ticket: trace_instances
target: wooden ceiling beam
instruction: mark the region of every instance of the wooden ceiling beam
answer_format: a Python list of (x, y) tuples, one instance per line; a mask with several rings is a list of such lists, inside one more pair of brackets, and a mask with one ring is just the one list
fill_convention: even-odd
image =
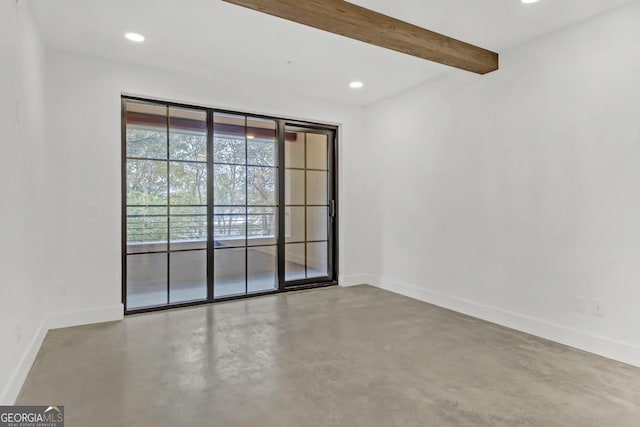
[(224, 1), (329, 32), (378, 46), (479, 74), (485, 74), (498, 69), (498, 54), (493, 52), (417, 26), (342, 0), (222, 0)]

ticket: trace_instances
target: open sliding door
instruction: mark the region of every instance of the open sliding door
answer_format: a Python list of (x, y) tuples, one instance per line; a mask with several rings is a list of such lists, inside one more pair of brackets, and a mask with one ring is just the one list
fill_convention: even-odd
[(335, 264), (336, 206), (335, 194), (334, 147), (334, 132), (330, 130), (313, 129), (296, 126), (285, 126), (284, 178), (284, 278), (286, 287), (292, 287), (311, 283), (328, 282), (335, 280), (334, 268)]

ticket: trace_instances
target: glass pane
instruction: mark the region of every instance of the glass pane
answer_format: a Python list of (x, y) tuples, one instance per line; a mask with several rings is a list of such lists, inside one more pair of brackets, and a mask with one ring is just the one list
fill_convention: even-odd
[(138, 215), (150, 216), (154, 215), (167, 216), (167, 206), (127, 206), (127, 215), (131, 216)]
[(320, 277), (328, 276), (328, 268), (327, 261), (328, 256), (327, 247), (327, 242), (323, 242), (319, 243), (307, 243), (307, 278)]
[(248, 257), (248, 292), (257, 292), (277, 289), (278, 285), (277, 280), (277, 246), (263, 247), (248, 249), (247, 255)]
[(246, 199), (246, 166), (219, 165), (214, 165), (214, 205), (245, 205)]
[(297, 243), (295, 244), (285, 244), (285, 280), (289, 281), (303, 279), (305, 278), (305, 243)]
[(305, 194), (304, 177), (305, 172), (300, 170), (285, 170), (285, 204), (290, 205), (305, 205)]
[(327, 189), (328, 185), (327, 180), (327, 172), (307, 171), (307, 205), (327, 205)]
[(170, 216), (170, 247), (172, 251), (194, 249), (205, 249), (207, 246), (207, 229), (206, 216)]
[(207, 206), (175, 206), (174, 207), (170, 207), (170, 211), (172, 215), (207, 215)]
[(312, 241), (327, 240), (328, 236), (328, 209), (325, 207), (309, 207), (307, 210), (307, 240)]
[(216, 249), (214, 252), (214, 296), (217, 298), (227, 296), (245, 294), (246, 289), (245, 284), (245, 248), (240, 248), (236, 249)]
[(327, 170), (327, 139), (328, 141), (327, 135), (307, 133), (307, 139), (306, 148), (307, 162), (306, 167), (309, 169), (320, 169)]
[(236, 139), (214, 136), (214, 162), (219, 163), (240, 164), (244, 164), (246, 158), (245, 139)]
[(270, 120), (247, 117), (247, 163), (255, 165), (277, 166), (276, 141), (276, 121)]
[(206, 111), (169, 107), (169, 130), (170, 134), (169, 143), (169, 154), (171, 159), (178, 160), (185, 160), (207, 162), (207, 132)]
[(276, 146), (275, 141), (269, 141), (249, 139), (247, 148), (248, 159), (247, 163), (253, 165), (275, 166), (277, 162)]
[(219, 113), (214, 113), (214, 162), (222, 163), (245, 164), (246, 158), (246, 127), (245, 116)]
[(245, 139), (246, 116), (242, 114), (237, 114), (218, 112), (214, 112), (214, 133), (226, 137)]
[(151, 306), (164, 305), (167, 303), (167, 253), (151, 254), (131, 255), (127, 256), (127, 309), (132, 309)]
[(277, 138), (276, 137), (277, 122), (273, 119), (254, 117), (249, 116), (246, 118), (247, 130), (247, 136), (254, 136), (259, 139), (269, 139), (273, 140)]
[(224, 208), (216, 207), (214, 210), (214, 247), (219, 248), (245, 246), (246, 242), (246, 208)]
[(254, 245), (269, 245), (276, 244), (276, 239), (277, 217), (276, 208), (259, 207), (257, 208), (249, 208), (249, 214), (247, 218), (247, 228), (248, 238), (247, 243), (249, 246)]
[(166, 159), (167, 155), (167, 110), (166, 106), (128, 101), (126, 103), (126, 156), (131, 157), (151, 158), (160, 159)]
[(167, 207), (137, 207), (133, 208), (129, 207), (127, 211), (127, 253), (133, 253), (148, 252), (167, 251), (168, 219), (166, 215), (167, 211)]
[(167, 205), (167, 165), (165, 161), (142, 160), (127, 160), (127, 205)]
[(299, 133), (287, 132), (285, 136), (285, 166), (293, 168), (305, 168), (305, 133)]
[(207, 257), (206, 250), (197, 250), (199, 251), (175, 252), (170, 254), (170, 289), (169, 293), (170, 303), (174, 303), (206, 299), (207, 295)]
[(269, 167), (247, 167), (247, 191), (248, 205), (265, 205), (272, 206), (276, 205), (276, 177), (277, 169)]
[(305, 239), (305, 207), (287, 207), (285, 210), (285, 242), (303, 242)]
[(206, 164), (196, 163), (170, 162), (170, 204), (175, 205), (207, 205), (207, 168)]

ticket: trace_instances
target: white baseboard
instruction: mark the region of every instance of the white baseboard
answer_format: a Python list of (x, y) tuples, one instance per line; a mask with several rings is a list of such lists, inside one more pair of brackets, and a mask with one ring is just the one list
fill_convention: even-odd
[(48, 329), (56, 329), (74, 326), (78, 326), (88, 324), (99, 323), (113, 321), (122, 320), (124, 316), (124, 309), (123, 304), (117, 304), (112, 306), (86, 310), (60, 313), (55, 313), (48, 316), (47, 325)]
[(13, 405), (16, 400), (24, 382), (37, 356), (48, 330), (94, 323), (122, 320), (124, 311), (122, 303), (117, 305), (90, 310), (51, 314), (43, 320), (24, 353), (12, 377), (0, 396), (0, 404), (7, 405)]
[(388, 279), (374, 280), (367, 282), (382, 289), (383, 289), (487, 321), (592, 353), (635, 366), (640, 367), (640, 346), (635, 345), (575, 330), (540, 319), (488, 306), (464, 299), (447, 295), (434, 291)]
[[(469, 300), (454, 297), (430, 290), (388, 279), (380, 279), (366, 275), (349, 275), (340, 277), (340, 286), (346, 287), (361, 284), (369, 284), (402, 295), (527, 333), (615, 360), (640, 367), (640, 346), (614, 340), (578, 331), (542, 320), (473, 302)], [(124, 313), (122, 303), (117, 305), (90, 310), (52, 314), (43, 320), (24, 353), (12, 377), (0, 396), (0, 404), (13, 404), (16, 399), (42, 344), (48, 330), (87, 324), (121, 320)]]
[(24, 352), (13, 374), (10, 378), (0, 397), (0, 405), (13, 405), (34, 362), (47, 332), (46, 319), (43, 319)]
[(364, 284), (372, 284), (378, 281), (373, 276), (363, 275), (347, 275), (345, 276), (339, 276), (339, 286), (347, 287), (352, 286)]

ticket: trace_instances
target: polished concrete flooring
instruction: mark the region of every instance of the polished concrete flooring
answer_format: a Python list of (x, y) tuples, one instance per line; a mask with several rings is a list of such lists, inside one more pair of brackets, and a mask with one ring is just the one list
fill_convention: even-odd
[(82, 426), (425, 426), (640, 426), (640, 369), (632, 367), (367, 286), (347, 288), (329, 288), (129, 317), (122, 321), (50, 331), (18, 399), (19, 404), (64, 404), (67, 427)]

